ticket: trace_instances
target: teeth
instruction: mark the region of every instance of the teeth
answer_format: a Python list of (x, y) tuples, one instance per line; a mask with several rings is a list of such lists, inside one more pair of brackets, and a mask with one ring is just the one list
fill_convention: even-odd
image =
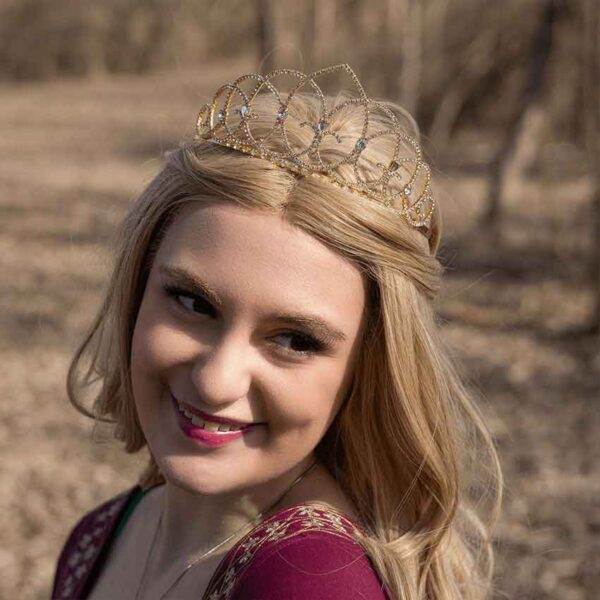
[(185, 409), (180, 406), (180, 411), (191, 421), (194, 426), (199, 427), (212, 432), (222, 432), (237, 431), (241, 430), (241, 427), (232, 426), (232, 425), (207, 422)]

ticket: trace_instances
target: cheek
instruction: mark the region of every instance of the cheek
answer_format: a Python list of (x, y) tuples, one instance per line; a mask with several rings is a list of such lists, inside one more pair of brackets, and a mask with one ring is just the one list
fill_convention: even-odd
[(160, 363), (160, 356), (154, 328), (142, 306), (135, 327), (132, 339), (131, 361), (132, 377), (140, 378), (153, 370), (156, 365)]
[(144, 405), (148, 403), (141, 400), (152, 396), (152, 379), (155, 375), (159, 366), (158, 357), (156, 353), (156, 349), (151, 342), (152, 338), (151, 329), (148, 325), (141, 310), (135, 326), (132, 338), (131, 361), (131, 380), (134, 402), (137, 408), (139, 416), (144, 427)]
[(312, 436), (324, 434), (329, 425), (334, 418), (341, 401), (339, 395), (339, 378), (333, 376), (336, 369), (330, 368), (309, 375), (305, 374), (298, 383), (287, 380), (281, 383), (279, 391), (272, 394), (272, 398), (276, 398), (270, 408), (269, 421), (274, 429), (282, 433), (287, 432), (300, 437), (308, 433)]
[(131, 371), (132, 383), (134, 390), (139, 389), (147, 390), (149, 386), (159, 378), (174, 360), (173, 350), (177, 345), (173, 343), (172, 336), (166, 323), (161, 319), (159, 311), (155, 310), (149, 302), (143, 300), (132, 337), (131, 362)]
[(168, 319), (163, 310), (149, 297), (145, 296), (142, 302), (132, 337), (132, 348), (131, 355), (132, 371), (136, 371), (140, 375), (151, 376), (161, 369), (173, 364), (179, 360), (178, 353), (185, 345), (181, 343), (176, 332), (169, 323)]

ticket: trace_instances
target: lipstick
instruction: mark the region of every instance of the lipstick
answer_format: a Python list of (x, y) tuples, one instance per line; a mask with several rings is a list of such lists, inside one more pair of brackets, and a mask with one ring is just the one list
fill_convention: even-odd
[[(258, 426), (258, 424), (250, 424), (243, 427), (237, 431), (220, 432), (216, 431), (210, 431), (196, 425), (181, 411), (178, 403), (174, 397), (172, 397), (173, 408), (176, 414), (178, 424), (184, 435), (193, 441), (208, 447), (218, 447), (226, 445), (243, 436)], [(223, 418), (218, 420), (223, 423)]]

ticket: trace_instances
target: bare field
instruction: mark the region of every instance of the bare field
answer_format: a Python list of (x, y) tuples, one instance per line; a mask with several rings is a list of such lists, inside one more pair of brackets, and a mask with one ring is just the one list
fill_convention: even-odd
[[(70, 406), (63, 386), (69, 359), (98, 306), (109, 267), (110, 238), (126, 207), (159, 167), (161, 153), (192, 133), (198, 107), (221, 81), (252, 66), (233, 63), (214, 68), (162, 73), (146, 76), (3, 86), (0, 95), (0, 274), (3, 282), (0, 297), (0, 445), (2, 456), (0, 598), (48, 598), (57, 555), (70, 528), (82, 513), (134, 483), (143, 457), (126, 456), (103, 429), (92, 434), (91, 423)], [(590, 245), (590, 184), (584, 179), (511, 182), (500, 246), (474, 226), (486, 185), (481, 177), (447, 174), (437, 177), (446, 235), (442, 255), (449, 272), (440, 300), (445, 332), (485, 399), (483, 408), (500, 449), (507, 479), (506, 499), (497, 544), (497, 598), (528, 600), (592, 600), (600, 587), (600, 355), (598, 339), (574, 337), (567, 332), (583, 324), (594, 302), (584, 274)]]

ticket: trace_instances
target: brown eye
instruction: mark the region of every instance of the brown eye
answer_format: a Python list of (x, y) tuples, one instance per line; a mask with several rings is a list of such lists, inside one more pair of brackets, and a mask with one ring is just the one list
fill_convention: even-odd
[(208, 313), (210, 314), (214, 313), (214, 309), (207, 300), (200, 296), (187, 291), (177, 286), (165, 285), (164, 290), (166, 294), (177, 302), (181, 307), (190, 312), (202, 314)]
[(288, 332), (283, 332), (274, 337), (286, 336), (293, 340), (289, 347), (279, 345), (283, 350), (285, 352), (303, 356), (313, 355), (324, 349), (323, 343), (309, 335), (299, 332), (292, 331)]

